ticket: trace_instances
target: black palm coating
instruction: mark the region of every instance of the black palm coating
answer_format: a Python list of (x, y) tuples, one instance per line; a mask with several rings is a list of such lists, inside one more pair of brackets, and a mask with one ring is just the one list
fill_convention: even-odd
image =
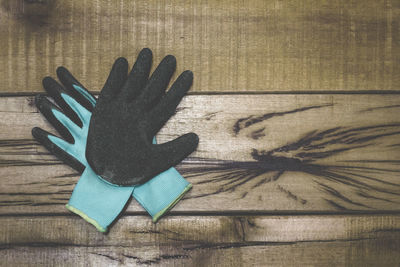
[[(55, 104), (52, 103), (45, 95), (39, 94), (35, 97), (35, 103), (38, 109), (47, 120), (57, 131), (64, 140), (70, 143), (74, 143), (75, 140), (69, 131), (53, 114), (52, 110), (57, 110), (65, 115), (81, 128), (82, 123), (77, 115), (61, 96), (61, 94), (67, 94), (83, 106), (90, 111), (92, 111), (93, 107), (92, 103), (73, 87), (73, 85), (78, 85), (89, 95), (94, 99), (96, 98), (80, 83), (79, 83), (67, 69), (63, 67), (59, 67), (57, 70), (57, 75), (63, 86), (61, 85), (51, 77), (45, 77), (43, 80), (43, 87), (48, 94), (53, 100)], [(48, 137), (54, 135), (38, 127), (34, 127), (32, 130), (33, 137), (46, 148), (49, 152), (80, 173), (82, 173), (85, 167), (82, 163), (54, 144)]]
[[(76, 85), (80, 87), (85, 91), (87, 95), (90, 95), (93, 99), (97, 99), (64, 67), (63, 66), (57, 68), (57, 74), (59, 81), (63, 84), (64, 88), (58, 90), (56, 93), (60, 94), (63, 92), (65, 92), (79, 103), (88, 110), (91, 111), (93, 110), (93, 105), (88, 99), (84, 97), (82, 93), (76, 90), (72, 85)], [(57, 98), (53, 97), (48, 88), (44, 87), (51, 97), (52, 96), (56, 103), (64, 110), (63, 104), (64, 102), (66, 106), (66, 104), (62, 98), (58, 102)], [(66, 112), (66, 115), (70, 117), (70, 112)]]
[(46, 148), (50, 153), (54, 155), (60, 160), (80, 173), (84, 172), (85, 166), (76, 159), (67, 153), (56, 145), (47, 137), (52, 136), (54, 136), (52, 134), (38, 127), (34, 127), (32, 130), (32, 134), (34, 138)]
[[(53, 127), (54, 127), (64, 140), (70, 143), (74, 143), (74, 139), (70, 132), (54, 115), (53, 110), (57, 110), (57, 111), (65, 114), (61, 109), (51, 102), (50, 102), (46, 96), (40, 94), (35, 96), (35, 102), (36, 106), (40, 112)], [(78, 118), (79, 122), (81, 121)], [(73, 114), (77, 116), (75, 113)]]
[[(65, 89), (64, 87), (60, 85), (57, 81), (50, 77), (45, 77), (42, 82), (43, 86), (48, 94), (57, 104), (71, 120), (79, 126), (82, 127), (82, 124), (79, 118), (71, 108), (64, 100), (61, 96), (62, 93), (69, 94)], [(36, 99), (36, 104), (40, 110), (39, 106), (40, 102), (38, 102), (37, 96)]]
[[(104, 179), (114, 184), (125, 186), (130, 186), (144, 183), (158, 174), (176, 165), (196, 149), (198, 142), (198, 136), (192, 132), (164, 144), (156, 145), (152, 144), (152, 139), (157, 132), (174, 113), (178, 104), (190, 88), (194, 77), (190, 71), (183, 72), (167, 93), (165, 92), (176, 67), (176, 62), (173, 56), (165, 57), (148, 80), (148, 74), (151, 67), (152, 55), (150, 49), (144, 49), (140, 54), (134, 67), (136, 71), (135, 77), (139, 74), (143, 75), (144, 83), (142, 79), (136, 79), (134, 84), (129, 77), (124, 84), (120, 83), (121, 78), (116, 76), (117, 82), (110, 76), (100, 95), (92, 114), (89, 130), (86, 151), (86, 158), (93, 170)], [(126, 60), (120, 59), (115, 62), (113, 69), (126, 70)]]
[[(50, 77), (45, 77), (43, 80), (43, 86), (49, 97), (52, 98), (55, 104), (49, 100), (49, 98), (44, 95), (40, 94), (35, 97), (35, 103), (38, 109), (47, 120), (57, 131), (66, 142), (73, 143), (75, 140), (69, 131), (54, 115), (52, 110), (57, 110), (65, 115), (80, 127), (82, 127), (82, 123), (77, 115), (61, 96), (61, 94), (69, 95), (89, 111), (93, 111), (93, 106), (92, 102), (85, 98), (83, 94), (75, 89), (73, 85), (78, 85), (84, 90), (86, 95), (90, 96), (94, 99), (96, 99), (67, 69), (63, 67), (59, 67), (57, 70), (57, 75), (62, 85), (60, 85), (57, 81)], [(32, 130), (33, 137), (46, 148), (49, 152), (80, 173), (82, 173), (85, 167), (83, 164), (53, 143), (48, 137), (54, 135), (38, 127), (34, 127)], [(116, 77), (123, 77), (121, 84), (126, 80), (126, 71), (124, 72), (124, 69), (112, 69), (109, 75), (109, 79), (116, 79)], [(134, 80), (134, 77), (129, 76), (130, 80)], [(134, 71), (132, 68), (131, 76)], [(119, 71), (124, 73), (115, 73)]]

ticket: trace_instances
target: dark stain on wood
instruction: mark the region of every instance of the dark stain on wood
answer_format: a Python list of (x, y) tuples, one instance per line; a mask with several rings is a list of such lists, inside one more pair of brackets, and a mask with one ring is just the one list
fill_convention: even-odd
[(25, 25), (29, 27), (32, 30), (38, 27), (39, 28), (49, 24), (50, 16), (54, 13), (54, 9), (56, 5), (56, 1), (50, 0), (6, 0), (1, 2), (1, 8), (5, 10), (9, 14), (19, 20)]
[(385, 106), (370, 108), (359, 111), (362, 112), (367, 112), (374, 111), (378, 110), (385, 109), (400, 108), (400, 105), (388, 105), (390, 106)]
[(295, 109), (287, 111), (281, 112), (279, 112), (267, 113), (259, 116), (253, 115), (243, 118), (238, 119), (234, 125), (233, 128), (234, 134), (237, 135), (241, 130), (250, 126), (264, 121), (271, 118), (299, 112), (301, 112), (313, 109), (317, 109), (330, 106), (333, 106), (333, 104), (326, 104), (324, 105), (320, 105), (305, 107)]
[[(324, 182), (333, 182), (344, 185), (357, 190), (357, 195), (364, 198), (373, 198), (385, 201), (391, 201), (381, 197), (374, 196), (367, 192), (383, 193), (383, 194), (400, 196), (400, 183), (394, 183), (385, 181), (379, 178), (386, 173), (400, 173), (400, 169), (395, 167), (400, 164), (400, 160), (369, 160), (369, 166), (360, 166), (356, 163), (362, 163), (364, 160), (354, 161), (344, 161), (348, 164), (327, 165), (318, 163), (319, 160), (335, 156), (336, 154), (367, 147), (379, 145), (379, 140), (391, 136), (400, 136), (400, 123), (359, 127), (336, 127), (321, 131), (317, 130), (309, 132), (296, 141), (275, 149), (267, 151), (252, 150), (251, 155), (255, 161), (211, 161), (207, 163), (208, 159), (193, 159), (201, 164), (190, 168), (182, 167), (182, 171), (186, 176), (201, 175), (205, 173), (216, 173), (212, 178), (198, 182), (198, 184), (209, 183), (216, 183), (215, 190), (210, 192), (191, 196), (191, 198), (197, 198), (225, 192), (231, 192), (248, 183), (254, 182), (252, 189), (266, 183), (277, 181), (285, 172), (300, 172), (307, 173), (319, 178), (316, 182), (322, 190), (335, 199), (354, 206), (372, 208), (362, 203), (349, 198)], [(241, 121), (243, 126), (236, 129), (241, 129), (271, 116), (271, 114), (267, 114), (258, 118), (253, 117), (249, 121), (247, 118)], [(285, 190), (281, 190), (290, 198), (298, 200), (304, 205), (306, 201)], [(339, 209), (345, 208), (331, 200), (327, 200), (329, 204)], [(382, 164), (392, 164), (394, 168), (385, 168), (378, 166)], [(242, 198), (246, 197), (249, 192), (243, 192)]]
[[(248, 183), (252, 183), (251, 188), (259, 187), (266, 183), (275, 182), (286, 172), (301, 172), (310, 174), (319, 178), (316, 182), (320, 188), (333, 198), (354, 206), (369, 208), (369, 206), (345, 196), (337, 189), (330, 186), (325, 182), (332, 182), (344, 185), (357, 190), (357, 196), (364, 198), (373, 198), (385, 201), (391, 201), (382, 196), (375, 196), (373, 192), (390, 195), (400, 196), (400, 183), (389, 182), (378, 178), (386, 173), (400, 173), (400, 169), (395, 167), (400, 164), (400, 160), (355, 160), (329, 165), (318, 163), (319, 160), (335, 156), (337, 154), (366, 147), (379, 145), (379, 140), (391, 136), (400, 136), (400, 123), (367, 126), (363, 127), (336, 127), (321, 131), (317, 130), (311, 131), (295, 141), (283, 146), (267, 151), (253, 149), (251, 155), (254, 161), (233, 161), (190, 158), (179, 166), (180, 171), (187, 177), (209, 174), (214, 174), (209, 178), (196, 183), (198, 184), (211, 183), (215, 184), (213, 191), (191, 196), (191, 198), (198, 198), (226, 192), (232, 192)], [(37, 151), (38, 142), (28, 139), (12, 139), (10, 140), (0, 140), (1, 155), (16, 156), (42, 155), (46, 157), (42, 159), (27, 160), (0, 158), (0, 166), (8, 166), (56, 165), (63, 164), (50, 154)], [(306, 200), (286, 190), (281, 190), (287, 197), (305, 204)], [(330, 204), (341, 209), (341, 205), (329, 199)], [(29, 205), (51, 205), (55, 203), (47, 203), (29, 203)], [(240, 195), (243, 199), (252, 191), (250, 189)], [(250, 120), (245, 127), (258, 122), (258, 120)], [(391, 164), (393, 168), (379, 167), (383, 164)], [(3, 204), (21, 205), (21, 203), (12, 202)], [(70, 173), (67, 177), (73, 177), (77, 173)], [(359, 163), (368, 163), (368, 166), (360, 166)], [(275, 115), (268, 114), (264, 119)], [(298, 109), (294, 112), (306, 109)], [(63, 174), (60, 178), (66, 178)], [(70, 189), (64, 192), (69, 193)]]
[(321, 187), (321, 189), (325, 191), (331, 195), (336, 197), (336, 198), (348, 203), (369, 208), (371, 208), (362, 203), (358, 202), (356, 202), (348, 198), (343, 195), (338, 191), (334, 189), (334, 188), (322, 183), (318, 182), (317, 182)]
[(216, 116), (219, 112), (208, 112), (210, 113), (206, 113), (205, 116), (205, 120), (209, 121), (210, 120)]
[(247, 136), (255, 140), (257, 140), (262, 137), (266, 136), (265, 132), (264, 134), (265, 127), (261, 128), (251, 132), (251, 133)]
[[(164, 255), (160, 255), (159, 257), (155, 257), (151, 259), (146, 260), (136, 256), (126, 254), (122, 254), (122, 256), (127, 258), (136, 260), (136, 263), (140, 265), (145, 265), (160, 264), (163, 260), (178, 259), (182, 259), (189, 258), (189, 255), (183, 254)], [(101, 256), (105, 256), (107, 255), (103, 255)]]
[(288, 197), (294, 200), (299, 202), (304, 205), (304, 204), (308, 203), (306, 202), (308, 201), (294, 194), (290, 191), (284, 188), (280, 185), (278, 185), (277, 188), (282, 192), (286, 194), (287, 196)]

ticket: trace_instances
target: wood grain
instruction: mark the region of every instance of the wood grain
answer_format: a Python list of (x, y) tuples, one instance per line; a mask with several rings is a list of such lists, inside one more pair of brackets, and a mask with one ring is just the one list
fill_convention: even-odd
[[(377, 211), (386, 210), (399, 211), (400, 195), (400, 119), (398, 115), (400, 95), (199, 95), (186, 97), (178, 109), (180, 110), (160, 132), (157, 140), (164, 142), (192, 130), (200, 135), (200, 144), (198, 150), (179, 166), (178, 170), (195, 186), (192, 191), (174, 208), (174, 212), (231, 212), (241, 211), (262, 212), (326, 212)], [(34, 125), (50, 129), (33, 105), (32, 97), (1, 97), (0, 102), (0, 174), (3, 182), (0, 191), (0, 214), (66, 212), (63, 206), (67, 201), (78, 178), (77, 173), (57, 160), (33, 140), (30, 131)], [(133, 200), (127, 212), (144, 212)]]
[(5, 264), (10, 263), (17, 265), (36, 265), (41, 264), (85, 266), (149, 265), (244, 266), (285, 266), (314, 265), (323, 266), (363, 264), (385, 266), (394, 266), (400, 263), (400, 216), (372, 216), (256, 216), (246, 217), (202, 216), (174, 216), (162, 219), (159, 223), (153, 224), (147, 217), (137, 216), (125, 216), (118, 221), (107, 236), (92, 230), (94, 228), (76, 216), (30, 217), (14, 217), (0, 218), (0, 254)]
[(368, 90), (399, 90), (400, 80), (400, 6), (398, 1), (392, 0), (277, 1), (252, 0), (244, 2), (240, 0), (207, 1), (123, 1), (101, 0), (92, 1), (30, 0), (0, 0), (0, 92), (42, 92), (41, 81), (44, 76), (55, 75), (56, 66), (64, 65), (74, 73), (80, 81), (93, 91), (100, 91), (113, 61), (119, 56), (126, 56), (132, 64), (141, 47), (149, 47), (154, 51), (155, 65), (167, 54), (176, 55), (178, 62), (178, 73), (186, 69), (192, 69), (195, 75), (194, 91), (279, 91)]

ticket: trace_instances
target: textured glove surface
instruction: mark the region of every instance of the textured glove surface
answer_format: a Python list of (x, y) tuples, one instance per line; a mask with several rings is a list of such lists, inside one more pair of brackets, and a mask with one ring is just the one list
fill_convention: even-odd
[(110, 183), (123, 186), (130, 186), (144, 183), (156, 175), (176, 165), (196, 149), (198, 142), (198, 136), (193, 133), (186, 134), (164, 144), (153, 144), (152, 140), (155, 135), (175, 112), (177, 106), (192, 85), (193, 75), (190, 71), (183, 72), (172, 85), (169, 91), (165, 92), (176, 67), (176, 59), (172, 56), (168, 56), (163, 59), (150, 78), (148, 78), (152, 62), (152, 52), (148, 49), (143, 49), (139, 55), (130, 75), (127, 75), (128, 64), (125, 58), (117, 59), (106, 83), (101, 92), (91, 118), (87, 141), (86, 156), (88, 163), (97, 174)]
[[(74, 76), (64, 67), (59, 67), (56, 72), (61, 84), (49, 76), (43, 79), (43, 85), (49, 96), (39, 95), (35, 98), (37, 107), (50, 123), (60, 134), (61, 138), (54, 135), (37, 127), (32, 129), (33, 136), (53, 154), (81, 173), (88, 165), (85, 154), (86, 142), (91, 114), (96, 102), (96, 98), (76, 80)], [(125, 206), (128, 187), (114, 186), (84, 173), (75, 188), (67, 208), (80, 215), (97, 227), (101, 226), (105, 229), (117, 216), (121, 208)], [(191, 184), (186, 181), (173, 167), (156, 176), (143, 185), (132, 187), (134, 197), (147, 211), (155, 221), (163, 215), (178, 202), (181, 197), (191, 188)], [(131, 84), (134, 80), (136, 72), (133, 68), (130, 74)], [(117, 69), (113, 69), (113, 75), (115, 78)]]

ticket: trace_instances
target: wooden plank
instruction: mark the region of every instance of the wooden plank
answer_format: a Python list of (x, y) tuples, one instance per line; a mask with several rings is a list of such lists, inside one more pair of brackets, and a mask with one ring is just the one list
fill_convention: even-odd
[[(400, 193), (400, 124), (399, 111), (400, 95), (199, 95), (186, 97), (180, 106), (180, 110), (160, 132), (157, 140), (164, 142), (192, 130), (200, 135), (200, 144), (198, 150), (178, 168), (195, 187), (173, 211), (196, 212), (200, 211), (213, 212), (252, 211), (268, 212), (293, 211), (303, 212), (308, 211), (328, 212), (363, 210), (375, 211), (380, 210), (399, 211)], [(50, 129), (32, 103), (32, 97), (1, 97), (0, 103), (0, 175), (2, 182), (0, 189), (0, 213), (32, 213), (67, 212), (64, 207), (79, 176), (73, 170), (58, 161), (32, 139), (30, 129), (35, 126)], [(128, 212), (144, 211), (133, 201), (128, 208)]]
[(175, 54), (178, 61), (178, 72), (188, 69), (193, 70), (195, 75), (194, 91), (266, 91), (365, 90), (400, 90), (400, 37), (399, 33), (400, 6), (396, 0), (279, 1), (250, 0), (245, 3), (241, 0), (205, 1), (127, 1), (98, 0), (92, 1), (0, 0), (0, 92), (41, 92), (41, 79), (48, 75), (55, 75), (56, 66), (63, 65), (72, 70), (82, 82), (94, 91), (99, 91), (115, 58), (119, 56), (126, 56), (131, 64), (140, 49), (147, 46), (154, 50), (156, 64), (167, 54)]
[(400, 216), (387, 215), (377, 216), (274, 216), (231, 217), (219, 216), (173, 216), (163, 219), (154, 225), (149, 218), (138, 216), (127, 216), (118, 221), (108, 235), (101, 234), (88, 224), (76, 216), (30, 217), (1, 217), (0, 242), (2, 262), (8, 266), (32, 265), (105, 266), (145, 264), (149, 265), (244, 266), (311, 266), (346, 266), (350, 265), (393, 266), (400, 264)]

